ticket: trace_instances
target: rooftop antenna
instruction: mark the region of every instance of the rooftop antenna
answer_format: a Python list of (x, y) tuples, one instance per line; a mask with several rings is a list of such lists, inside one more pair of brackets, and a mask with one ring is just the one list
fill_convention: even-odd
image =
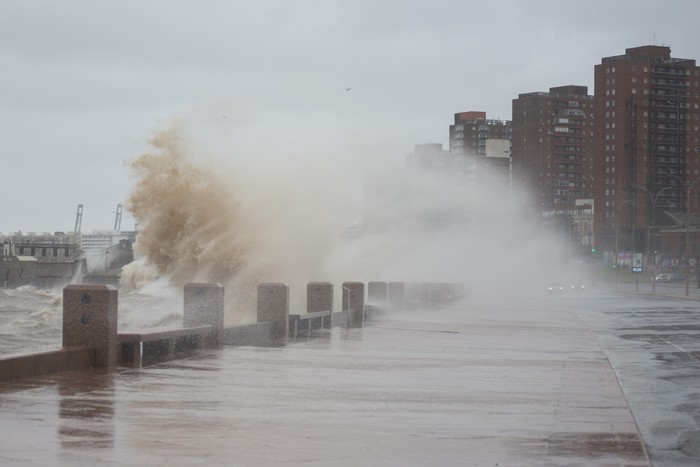
[(82, 221), (83, 209), (83, 204), (79, 204), (77, 208), (75, 225), (74, 230), (74, 232), (79, 233), (81, 232)]
[(116, 210), (114, 228), (115, 231), (120, 231), (121, 227), (122, 213), (122, 205), (118, 203)]

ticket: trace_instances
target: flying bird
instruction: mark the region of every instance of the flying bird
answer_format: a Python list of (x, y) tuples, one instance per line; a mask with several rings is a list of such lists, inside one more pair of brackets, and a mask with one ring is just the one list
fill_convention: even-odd
[(353, 88), (349, 87), (344, 90), (348, 91), (351, 91), (352, 89)]

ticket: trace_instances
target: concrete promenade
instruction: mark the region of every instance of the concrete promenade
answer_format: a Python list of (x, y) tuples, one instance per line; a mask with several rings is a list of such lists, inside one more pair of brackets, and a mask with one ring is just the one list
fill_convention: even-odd
[(573, 313), (560, 309), (555, 301), (525, 302), (498, 305), (471, 303), (464, 306), (384, 315), (379, 321), (361, 328), (319, 330), (315, 339), (295, 341), (280, 347), (224, 347), (187, 359), (139, 369), (64, 373), (0, 384), (0, 464), (9, 465), (329, 465), (650, 465), (634, 419), (607, 358), (586, 325)]

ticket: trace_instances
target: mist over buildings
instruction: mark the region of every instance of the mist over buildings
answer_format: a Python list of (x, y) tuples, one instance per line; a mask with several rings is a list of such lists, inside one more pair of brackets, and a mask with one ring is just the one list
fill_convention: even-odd
[(121, 280), (126, 290), (144, 286), (158, 278), (178, 287), (190, 282), (221, 282), (226, 286), (227, 320), (246, 320), (254, 308), (256, 285), (262, 282), (282, 282), (290, 284), (292, 307), (304, 304), (307, 281), (324, 281), (338, 284), (344, 281), (438, 281), (466, 283), (472, 294), (517, 295), (542, 285), (539, 271), (560, 259), (561, 249), (538, 229), (540, 222), (523, 215), (507, 178), (483, 171), (476, 176), (447, 162), (428, 167), (409, 159), (397, 161), (395, 165), (373, 163), (374, 154), (358, 151), (355, 144), (343, 151), (310, 134), (308, 144), (288, 145), (286, 151), (273, 141), (266, 150), (246, 145), (208, 126), (211, 122), (181, 119), (155, 132), (150, 150), (130, 162), (134, 184), (126, 207), (139, 224), (135, 249), (136, 261), (124, 269)]

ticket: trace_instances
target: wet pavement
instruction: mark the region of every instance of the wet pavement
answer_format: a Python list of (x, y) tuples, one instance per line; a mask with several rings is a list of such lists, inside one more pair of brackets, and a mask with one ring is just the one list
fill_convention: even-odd
[(578, 310), (578, 316), (587, 323), (605, 351), (618, 376), (627, 401), (632, 410), (652, 461), (653, 465), (692, 466), (700, 465), (700, 319), (700, 295), (696, 289), (692, 289), (686, 298), (684, 285), (659, 286), (653, 295), (649, 286), (636, 291), (634, 283), (619, 288), (616, 294), (603, 295), (570, 305)]
[(0, 385), (0, 465), (10, 465), (425, 465), (650, 465), (635, 420), (604, 351), (584, 321), (552, 300), (543, 305), (470, 303), (463, 307), (385, 315), (379, 322), (361, 329), (332, 329), (310, 340), (291, 342), (286, 347), (229, 347), (183, 360), (113, 373), (68, 373)]

